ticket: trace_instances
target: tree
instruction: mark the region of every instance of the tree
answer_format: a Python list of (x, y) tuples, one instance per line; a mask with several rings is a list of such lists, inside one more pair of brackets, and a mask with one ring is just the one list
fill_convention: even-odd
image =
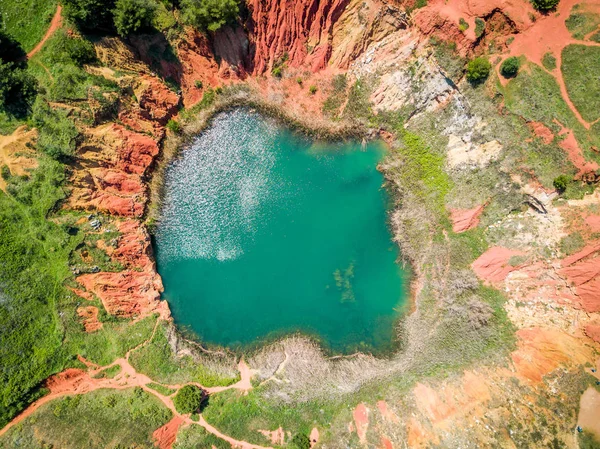
[(553, 182), (553, 186), (560, 192), (564, 192), (567, 189), (568, 185), (571, 181), (571, 177), (567, 176), (569, 175), (562, 174), (555, 178)]
[(214, 32), (226, 24), (234, 21), (237, 17), (239, 13), (239, 6), (237, 0), (181, 0), (181, 17), (184, 22), (203, 30)]
[(38, 129), (39, 133), (37, 144), (38, 149), (49, 155), (52, 159), (63, 161), (72, 157), (75, 153), (78, 138), (80, 134), (75, 125), (67, 116), (66, 110), (53, 110), (43, 98), (38, 97), (33, 107), (32, 124)]
[(467, 68), (467, 79), (473, 84), (478, 84), (484, 81), (489, 75), (491, 68), (491, 64), (486, 57), (477, 57), (468, 63)]
[(553, 9), (558, 5), (559, 1), (560, 0), (532, 0), (532, 3), (535, 8), (541, 11), (548, 11)]
[(500, 69), (501, 73), (505, 78), (509, 78), (514, 77), (518, 73), (519, 67), (519, 62), (518, 58), (513, 56), (506, 59), (503, 62)]
[(177, 411), (182, 414), (187, 414), (197, 412), (200, 410), (206, 397), (204, 391), (200, 388), (194, 385), (184, 385), (177, 393), (173, 401)]
[(74, 64), (79, 67), (94, 62), (96, 58), (96, 54), (92, 43), (82, 38), (69, 36), (65, 31), (61, 30), (55, 34), (55, 36), (49, 43), (49, 50), (48, 52), (50, 60), (53, 64)]
[(311, 443), (309, 437), (302, 433), (295, 434), (291, 441), (291, 447), (295, 449), (310, 449)]
[(119, 35), (123, 37), (133, 34), (141, 30), (150, 28), (155, 14), (156, 4), (150, 0), (117, 0), (115, 8), (113, 12), (114, 20), (114, 25)]
[(111, 30), (113, 26), (113, 22), (112, 11), (115, 5), (115, 0), (63, 0), (64, 13), (66, 17), (76, 23), (79, 28), (86, 31), (91, 31), (98, 32), (98, 29)]

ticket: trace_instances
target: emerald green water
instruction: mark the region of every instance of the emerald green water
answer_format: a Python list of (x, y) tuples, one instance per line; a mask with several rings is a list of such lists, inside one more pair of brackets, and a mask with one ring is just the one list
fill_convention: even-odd
[(257, 113), (242, 109), (218, 115), (211, 126), (167, 168), (163, 208), (155, 237), (158, 270), (165, 285), (164, 298), (168, 300), (176, 323), (190, 327), (204, 342), (240, 348), (270, 338), (297, 331), (315, 336), (334, 352), (346, 353), (357, 350), (380, 352), (391, 348), (395, 335), (394, 324), (407, 300), (408, 276), (396, 262), (399, 255), (387, 225), (388, 195), (382, 186), (384, 179), (375, 168), (385, 151), (381, 143), (372, 143), (363, 148), (358, 143), (332, 144), (317, 143), (298, 135)]

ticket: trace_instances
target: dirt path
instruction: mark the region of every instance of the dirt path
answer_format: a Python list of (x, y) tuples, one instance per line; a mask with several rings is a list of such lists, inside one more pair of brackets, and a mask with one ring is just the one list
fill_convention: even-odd
[[(171, 396), (164, 395), (149, 387), (148, 385), (156, 382), (144, 374), (138, 373), (129, 362), (129, 357), (131, 353), (151, 341), (158, 326), (158, 321), (150, 338), (126, 353), (125, 357), (116, 360), (109, 365), (101, 366), (92, 363), (79, 356), (79, 360), (86, 365), (87, 370), (70, 368), (47, 379), (44, 385), (50, 390), (49, 394), (32, 403), (20, 414), (0, 430), (0, 437), (13, 427), (30, 416), (40, 407), (55, 399), (76, 394), (85, 394), (100, 389), (112, 389), (121, 390), (136, 387), (140, 387), (160, 400), (165, 406), (171, 410), (174, 416), (173, 420), (176, 425), (170, 430), (176, 432), (181, 425), (199, 425), (209, 432), (232, 445), (232, 447), (244, 449), (272, 449), (234, 439), (222, 433), (205, 421), (202, 415), (199, 421), (192, 421), (189, 415), (181, 415), (176, 410)], [(241, 380), (234, 384), (222, 387), (205, 387), (196, 382), (191, 382), (211, 394), (217, 393), (229, 389), (237, 389), (245, 393), (252, 389), (250, 380), (253, 372), (244, 361), (240, 360), (238, 367), (240, 372)], [(117, 365), (121, 366), (121, 370), (113, 379), (103, 378), (94, 378), (99, 372)], [(168, 445), (160, 445), (162, 449), (170, 448), (175, 439), (167, 438)], [(181, 385), (164, 385), (171, 389), (180, 389)]]
[(32, 57), (40, 51), (46, 42), (60, 26), (62, 22), (62, 8), (60, 4), (57, 7), (55, 14), (51, 22), (49, 27), (41, 41), (36, 45), (37, 46), (26, 55), (28, 59)]

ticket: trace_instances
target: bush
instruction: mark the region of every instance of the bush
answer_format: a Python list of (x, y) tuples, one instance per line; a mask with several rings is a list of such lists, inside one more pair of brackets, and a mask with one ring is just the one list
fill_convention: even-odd
[(43, 99), (38, 98), (33, 106), (32, 125), (38, 128), (39, 134), (37, 142), (37, 148), (56, 160), (66, 160), (74, 155), (79, 133), (73, 122), (68, 118), (65, 111), (52, 109)]
[(491, 68), (491, 64), (486, 57), (477, 57), (468, 63), (467, 68), (467, 79), (473, 84), (477, 84), (485, 81), (489, 75)]
[(582, 235), (578, 232), (574, 232), (564, 237), (560, 240), (559, 245), (561, 252), (565, 255), (571, 255), (580, 251), (585, 247), (585, 241)]
[(172, 119), (170, 119), (167, 124), (166, 126), (168, 130), (175, 134), (180, 134), (182, 130), (181, 124), (178, 122)]
[(26, 70), (21, 68), (13, 62), (4, 62), (0, 60), (0, 111), (5, 111), (11, 115), (18, 117), (24, 117), (30, 112), (31, 106), (37, 94), (37, 83), (34, 77), (29, 74)]
[(459, 20), (459, 30), (462, 32), (468, 30), (469, 26), (468, 22), (463, 18), (461, 17)]
[(151, 0), (117, 0), (115, 8), (113, 12), (114, 20), (114, 25), (118, 34), (124, 38), (141, 30), (150, 28), (156, 11), (156, 4)]
[(203, 30), (207, 30), (213, 32), (217, 30), (228, 23), (233, 22), (237, 17), (239, 12), (239, 8), (237, 0), (180, 0), (181, 12), (181, 17), (184, 23), (191, 25)]
[(309, 437), (307, 435), (300, 433), (298, 433), (292, 438), (291, 443), (291, 447), (294, 449), (310, 449), (311, 445)]
[(514, 77), (518, 73), (519, 67), (519, 62), (518, 58), (513, 56), (506, 59), (503, 62), (500, 69), (501, 73), (505, 78), (509, 78)]
[(205, 401), (205, 395), (202, 389), (194, 385), (184, 385), (177, 393), (173, 400), (176, 410), (183, 415), (200, 411), (204, 401)]
[(532, 3), (535, 8), (541, 11), (548, 11), (553, 9), (558, 5), (559, 1), (560, 0), (532, 0)]
[(477, 38), (481, 37), (483, 34), (485, 30), (485, 21), (478, 17), (476, 18), (475, 19), (475, 34)]
[(111, 30), (113, 26), (113, 20), (112, 13), (115, 4), (115, 0), (65, 0), (62, 2), (64, 9), (64, 13), (67, 18), (75, 23), (80, 29), (90, 31), (98, 32), (98, 29)]
[(197, 89), (202, 89), (203, 87), (203, 82), (200, 80), (195, 80), (194, 84)]
[(95, 50), (91, 42), (81, 38), (71, 37), (63, 30), (55, 34), (54, 38), (49, 42), (48, 49), (49, 60), (54, 64), (73, 64), (79, 67), (94, 62), (96, 58)]
[(309, 93), (312, 95), (316, 94), (317, 90), (318, 90), (317, 87), (318, 86), (312, 85), (309, 87)]
[(281, 78), (282, 76), (282, 68), (280, 67), (274, 67), (272, 70), (272, 75), (277, 78)]
[(568, 185), (572, 180), (570, 176), (564, 174), (559, 176), (553, 180), (553, 185), (556, 189), (557, 190), (562, 193), (563, 192), (567, 189)]

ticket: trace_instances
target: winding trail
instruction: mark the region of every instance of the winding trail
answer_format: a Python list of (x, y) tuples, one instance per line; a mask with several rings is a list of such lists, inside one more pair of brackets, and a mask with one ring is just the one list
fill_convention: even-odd
[(62, 23), (62, 8), (60, 4), (58, 4), (55, 14), (52, 19), (49, 27), (46, 32), (44, 36), (40, 41), (27, 55), (27, 59), (29, 59), (39, 52), (43, 47), (46, 42), (54, 33), (58, 29), (59, 29)]
[[(0, 438), (12, 428), (30, 416), (42, 406), (58, 398), (79, 394), (84, 394), (100, 389), (110, 389), (121, 390), (135, 387), (139, 387), (158, 398), (173, 414), (173, 419), (164, 426), (156, 430), (154, 436), (163, 440), (156, 443), (166, 443), (160, 445), (161, 449), (170, 448), (175, 439), (177, 430), (183, 425), (200, 425), (208, 432), (229, 443), (235, 448), (246, 449), (272, 449), (232, 438), (224, 434), (210, 424), (201, 416), (199, 421), (193, 421), (189, 415), (183, 415), (177, 412), (171, 397), (160, 393), (149, 387), (148, 384), (157, 383), (145, 374), (138, 373), (129, 361), (130, 354), (151, 341), (161, 320), (157, 320), (151, 336), (139, 345), (129, 350), (124, 357), (104, 366), (100, 366), (89, 361), (78, 355), (78, 359), (87, 366), (87, 370), (71, 368), (52, 376), (45, 381), (45, 387), (49, 389), (50, 393), (29, 405), (26, 409), (0, 430)], [(253, 388), (251, 384), (251, 377), (254, 373), (242, 359), (238, 365), (241, 378), (237, 383), (228, 386), (214, 387), (205, 387), (195, 381), (190, 383), (198, 386), (206, 391), (209, 395), (231, 389), (237, 389), (246, 394)], [(114, 378), (94, 378), (99, 372), (117, 365), (121, 366), (121, 370)], [(172, 385), (160, 384), (172, 389), (178, 390), (182, 385)], [(168, 435), (161, 435), (161, 431), (166, 428)]]

